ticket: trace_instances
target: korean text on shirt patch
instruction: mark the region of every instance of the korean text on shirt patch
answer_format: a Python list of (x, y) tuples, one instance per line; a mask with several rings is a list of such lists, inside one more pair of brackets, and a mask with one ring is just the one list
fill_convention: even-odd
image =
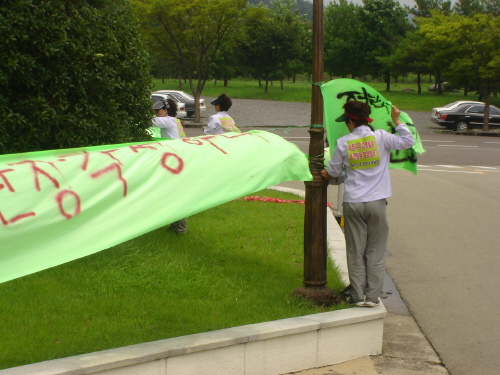
[(351, 169), (366, 169), (375, 167), (380, 164), (380, 157), (375, 136), (370, 136), (362, 138), (356, 139), (347, 142), (347, 155)]

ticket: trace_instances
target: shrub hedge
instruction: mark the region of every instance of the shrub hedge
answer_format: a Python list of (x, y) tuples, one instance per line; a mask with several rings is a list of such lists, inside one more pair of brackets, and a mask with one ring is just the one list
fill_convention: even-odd
[(147, 53), (140, 36), (139, 27), (126, 1), (122, 0), (3, 0), (0, 9), (0, 106), (0, 154), (151, 140), (145, 129), (150, 126), (152, 113), (150, 96), (151, 82)]

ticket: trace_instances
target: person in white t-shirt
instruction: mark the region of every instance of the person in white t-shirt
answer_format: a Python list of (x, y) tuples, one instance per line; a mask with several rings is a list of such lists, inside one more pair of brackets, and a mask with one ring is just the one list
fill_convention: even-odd
[(414, 143), (413, 137), (408, 127), (399, 120), (400, 110), (393, 106), (391, 116), (397, 134), (392, 134), (382, 129), (374, 130), (369, 124), (373, 121), (369, 117), (371, 111), (368, 103), (352, 100), (344, 104), (344, 114), (335, 120), (339, 122), (344, 122), (351, 133), (338, 139), (333, 155), (325, 170), (320, 171), (325, 180), (335, 180), (345, 183), (343, 209), (345, 224), (344, 228), (350, 286), (350, 302), (358, 307), (374, 307), (378, 305), (384, 281), (386, 247), (388, 236), (388, 226), (386, 216), (386, 199), (392, 195), (389, 173), (390, 151), (407, 149), (412, 147)]
[[(162, 138), (178, 139), (182, 137), (179, 132), (183, 133), (182, 126), (176, 118), (177, 108), (176, 103), (171, 99), (164, 100), (162, 99), (153, 104), (153, 108), (156, 112), (156, 117), (152, 118), (153, 125), (160, 128)], [(170, 224), (169, 229), (178, 234), (187, 234), (187, 218), (184, 218)]]
[(236, 126), (234, 121), (230, 115), (226, 112), (232, 107), (232, 101), (227, 95), (223, 93), (218, 97), (210, 102), (214, 106), (217, 113), (209, 118), (207, 126), (203, 128), (205, 134), (208, 135), (222, 134), (228, 132), (241, 132)]
[(177, 139), (180, 138), (178, 127), (176, 120), (177, 108), (176, 103), (171, 99), (166, 100), (162, 99), (154, 103), (153, 108), (156, 112), (156, 116), (152, 120), (154, 126), (160, 128), (161, 136), (163, 138)]

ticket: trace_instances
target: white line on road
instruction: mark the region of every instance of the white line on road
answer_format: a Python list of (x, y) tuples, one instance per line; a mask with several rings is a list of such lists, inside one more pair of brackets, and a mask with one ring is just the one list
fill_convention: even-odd
[(438, 172), (455, 173), (460, 173), (477, 174), (485, 174), (485, 172), (479, 172), (481, 171), (474, 172), (474, 171), (456, 170), (445, 170), (427, 169), (422, 169), (422, 171), (433, 171)]
[[(421, 170), (430, 171), (454, 172), (463, 173), (486, 174), (493, 172), (494, 173), (500, 173), (499, 169), (495, 167), (477, 166), (465, 166), (443, 165), (428, 166), (426, 165), (418, 165), (418, 168), (421, 168)], [(458, 170), (451, 171), (449, 170), (443, 170), (429, 169), (427, 168), (437, 167), (453, 169), (460, 169)]]
[(454, 147), (471, 148), (476, 148), (480, 146), (476, 146), (462, 145), (437, 145), (439, 148), (439, 146), (444, 147)]

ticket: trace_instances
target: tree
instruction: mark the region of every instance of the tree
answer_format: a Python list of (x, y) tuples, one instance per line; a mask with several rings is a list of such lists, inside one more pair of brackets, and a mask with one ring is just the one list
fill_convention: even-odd
[(285, 31), (289, 33), (289, 30), (294, 30), (293, 34), (287, 37), (288, 53), (283, 54), (284, 61), (279, 65), (281, 65), (279, 73), (281, 85), (281, 89), (283, 89), (283, 83), (284, 75), (293, 75), (300, 72), (309, 71), (307, 64), (311, 62), (311, 50), (312, 32), (304, 14), (300, 16), (299, 9), (296, 9), (296, 0), (273, 0), (271, 3), (272, 8), (271, 15), (274, 22), (281, 25)]
[(390, 77), (391, 73), (378, 59), (391, 54), (393, 49), (404, 37), (406, 33), (411, 27), (407, 19), (408, 13), (396, 0), (364, 0), (362, 23), (369, 32), (363, 41), (364, 47), (362, 56), (365, 62), (364, 69), (366, 73), (375, 76), (383, 75), (386, 85), (386, 91), (390, 91)]
[(232, 44), (238, 37), (238, 32), (243, 8), (246, 4), (246, 0), (133, 0), (136, 11), (143, 23), (143, 27), (146, 34), (157, 43), (158, 47), (162, 49), (172, 58), (176, 60), (188, 82), (192, 93), (195, 99), (195, 108), (194, 121), (199, 122), (200, 118), (199, 103), (200, 95), (209, 76), (211, 64), (215, 59), (223, 44)]
[[(496, 39), (494, 42), (493, 48), (492, 58), (488, 65), (495, 73), (493, 77), (497, 82), (500, 81), (500, 40)], [(496, 18), (492, 20), (491, 24), (493, 32), (497, 36), (500, 32), (500, 18), (496, 16)]]
[(417, 17), (431, 17), (431, 11), (438, 11), (442, 13), (447, 15), (452, 13), (452, 0), (415, 0), (416, 5), (412, 8), (406, 6), (409, 13)]
[(370, 75), (374, 77), (383, 76), (387, 84), (386, 89), (390, 92), (390, 72), (387, 62), (383, 63), (378, 60), (391, 54), (393, 49), (411, 27), (407, 19), (407, 11), (394, 0), (364, 0), (363, 8), (344, 0), (339, 0), (339, 4), (335, 2), (328, 5), (325, 14), (325, 70), (331, 74), (346, 77), (349, 73), (353, 76)]
[(270, 17), (270, 9), (262, 4), (255, 6), (249, 6), (245, 13), (243, 24), (243, 37), (238, 43), (238, 48), (241, 64), (249, 73), (258, 79), (260, 88), (260, 81), (268, 64), (268, 59), (272, 58), (267, 46), (268, 42), (268, 36), (269, 30), (272, 30), (272, 26), (269, 21)]
[(418, 94), (422, 93), (421, 84), (421, 78), (422, 74), (432, 73), (431, 72), (427, 57), (429, 53), (418, 34), (413, 32), (405, 34), (406, 36), (395, 48), (392, 54), (388, 56), (379, 58), (379, 62), (383, 64), (391, 71), (399, 74), (416, 73), (417, 77)]
[(228, 86), (229, 79), (236, 75), (240, 71), (240, 67), (238, 63), (238, 58), (236, 44), (223, 44), (221, 48), (218, 52), (215, 59), (211, 64), (210, 72), (210, 76), (214, 78), (216, 82), (222, 78), (224, 87)]
[(347, 75), (358, 76), (364, 74), (364, 60), (357, 57), (364, 48), (364, 41), (367, 37), (368, 30), (364, 26), (362, 22), (362, 7), (345, 0), (339, 0), (339, 3), (333, 2), (327, 5), (325, 12), (325, 33), (324, 44), (325, 50), (324, 61), (325, 71), (331, 75), (336, 76), (347, 77)]
[(150, 80), (148, 58), (140, 36), (138, 25), (126, 2), (109, 0), (91, 1), (49, 1), (39, 0), (27, 1), (5, 0), (0, 8), (0, 27), (2, 34), (0, 41), (0, 153), (9, 153), (151, 140), (146, 130), (151, 124)]
[(432, 31), (440, 26), (449, 17), (440, 11), (431, 10), (431, 17), (419, 17), (415, 19), (417, 26), (416, 34), (421, 39), (420, 43), (422, 43), (425, 51), (430, 70), (433, 72), (438, 95), (442, 94), (442, 76), (444, 71), (446, 71), (455, 57), (460, 54), (459, 48), (461, 44), (454, 39), (446, 41), (442, 38), (439, 38), (432, 35)]
[(491, 15), (479, 14), (472, 18), (458, 19), (456, 29), (461, 42), (464, 54), (453, 61), (450, 67), (449, 73), (450, 77), (460, 77), (470, 75), (474, 81), (476, 90), (483, 99), (486, 105), (484, 117), (483, 130), (489, 130), (489, 109), (491, 93), (500, 89), (500, 70), (491, 64), (498, 55), (498, 50), (500, 34), (498, 27), (498, 22), (494, 23)]
[(488, 120), (490, 96), (492, 92), (497, 91), (500, 87), (500, 71), (496, 64), (499, 54), (498, 50), (500, 35), (499, 21), (490, 15), (480, 14), (473, 17), (455, 15), (446, 17), (438, 14), (432, 22), (423, 22), (420, 26), (420, 32), (422, 36), (433, 43), (435, 47), (448, 54), (451, 59), (446, 70), (448, 77), (456, 81), (466, 78), (471, 82), (486, 104), (483, 129), (488, 130)]
[(481, 0), (458, 0), (453, 7), (454, 13), (465, 16), (471, 17), (477, 14), (484, 13), (484, 7), (481, 3)]
[[(294, 0), (294, 9), (298, 9), (297, 10), (300, 15), (305, 15), (308, 20), (312, 20), (312, 2), (308, 0)], [(248, 3), (254, 5), (258, 5), (263, 4), (271, 8), (273, 7), (273, 0), (249, 0)]]
[(496, 17), (500, 16), (500, 2), (497, 0), (480, 0), (484, 8), (486, 14), (490, 14), (495, 17)]
[(250, 6), (247, 10), (244, 25), (244, 36), (239, 43), (239, 47), (242, 64), (250, 69), (254, 75), (265, 80), (264, 92), (268, 92), (269, 80), (283, 74), (287, 71), (289, 62), (303, 55), (302, 45), (305, 23), (303, 18), (299, 16), (292, 6), (293, 1), (287, 0), (283, 2), (273, 1), (273, 8), (270, 9), (262, 5), (258, 6)]

